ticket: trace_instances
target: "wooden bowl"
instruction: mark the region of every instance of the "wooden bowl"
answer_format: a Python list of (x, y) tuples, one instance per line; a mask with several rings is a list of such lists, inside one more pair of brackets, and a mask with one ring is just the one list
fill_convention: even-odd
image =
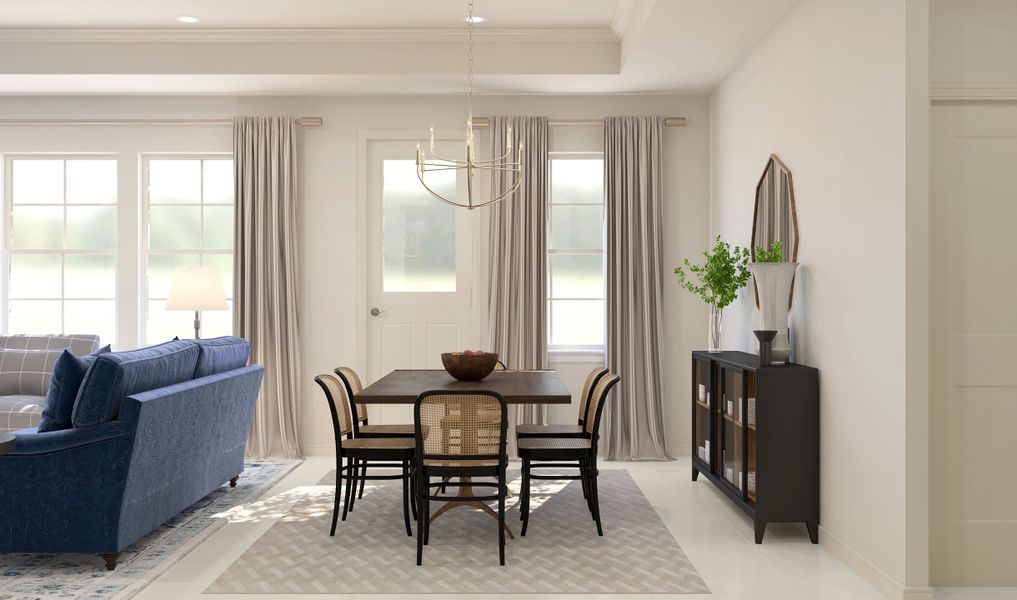
[(451, 352), (440, 355), (445, 369), (454, 378), (461, 381), (480, 381), (487, 377), (494, 369), (498, 359), (498, 353), (487, 353), (471, 355), (466, 355), (460, 352)]

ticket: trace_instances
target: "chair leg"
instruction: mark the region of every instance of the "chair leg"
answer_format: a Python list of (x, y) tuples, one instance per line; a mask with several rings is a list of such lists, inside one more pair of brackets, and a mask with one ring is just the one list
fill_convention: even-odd
[(506, 478), (504, 469), (502, 469), (499, 481), (499, 497), (498, 518), (499, 540), (499, 558), (501, 567), (505, 565), (505, 509), (506, 489), (505, 482)]
[(411, 528), (409, 512), (409, 497), (410, 493), (409, 468), (406, 460), (403, 463), (403, 476), (402, 480), (403, 492), (403, 512), (406, 531), (408, 536), (412, 537), (413, 533)]
[(586, 462), (585, 460), (580, 460), (580, 468), (581, 482), (583, 497), (589, 503), (589, 490), (588, 483), (585, 476)]
[(367, 461), (362, 459), (361, 464), (362, 464), (360, 486), (358, 495), (358, 499), (362, 499), (364, 491), (367, 473)]
[(522, 497), (520, 501), (522, 508), (521, 512), (522, 526), (520, 535), (525, 538), (528, 524), (530, 496), (530, 466), (531, 464), (529, 459), (524, 459), (522, 467), (522, 477), (521, 488)]
[(603, 537), (603, 531), (602, 527), (599, 503), (598, 478), (598, 474), (595, 462), (591, 467), (591, 476), (590, 480), (591, 484), (591, 493), (594, 517), (597, 527), (598, 535)]
[(426, 524), (428, 519), (424, 511), (425, 501), (423, 497), (423, 485), (421, 473), (415, 473), (415, 493), (420, 510), (418, 514), (417, 537), (417, 554), (416, 563), (418, 566), (422, 565), (422, 556)]
[(334, 536), (336, 530), (339, 512), (340, 500), (340, 496), (342, 488), (341, 456), (337, 455), (336, 473), (335, 486), (334, 501), (330, 536)]
[(409, 475), (411, 484), (410, 505), (412, 517), (414, 521), (418, 521), (417, 495), (417, 481), (415, 469), (411, 465)]
[(347, 466), (343, 475), (346, 481), (343, 510), (341, 520), (345, 521), (351, 506), (353, 496), (352, 492), (356, 486), (356, 480), (353, 476), (353, 471), (349, 468), (352, 463), (351, 459), (347, 461)]
[(423, 487), (422, 490), (421, 517), (423, 525), (424, 533), (423, 542), (425, 546), (429, 544), (429, 534), (431, 525), (429, 491), (429, 478), (425, 476), (422, 480)]

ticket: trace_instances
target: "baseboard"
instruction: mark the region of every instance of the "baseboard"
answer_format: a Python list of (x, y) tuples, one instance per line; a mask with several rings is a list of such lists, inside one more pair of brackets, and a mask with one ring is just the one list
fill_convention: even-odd
[(875, 587), (882, 595), (891, 600), (933, 600), (933, 591), (931, 587), (906, 587), (902, 585), (865, 557), (860, 554), (824, 527), (820, 525), (820, 542), (822, 546)]
[(301, 448), (305, 457), (322, 456), (335, 456), (336, 450), (334, 445), (328, 444), (330, 445), (302, 445)]

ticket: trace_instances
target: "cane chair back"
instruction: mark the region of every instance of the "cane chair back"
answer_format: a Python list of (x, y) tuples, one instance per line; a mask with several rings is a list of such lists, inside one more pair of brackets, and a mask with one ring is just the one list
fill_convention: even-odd
[(346, 386), (339, 378), (331, 374), (322, 374), (315, 377), (315, 380), (323, 390), (329, 405), (337, 444), (341, 444), (341, 438), (352, 435), (353, 429), (353, 421), (350, 409)]
[(608, 373), (608, 369), (602, 367), (598, 367), (591, 370), (585, 381), (579, 406), (578, 421), (578, 425), (584, 425), (588, 419), (588, 410), (590, 403), (590, 398), (595, 386), (604, 375)]
[(459, 468), (498, 467), (506, 460), (507, 406), (503, 397), (495, 392), (480, 391), (458, 392), (430, 391), (422, 394), (417, 399), (414, 411), (418, 459), (424, 467)]
[(608, 373), (600, 378), (593, 390), (590, 397), (590, 405), (588, 409), (588, 417), (584, 425), (584, 431), (592, 438), (596, 441), (604, 406), (608, 395), (614, 385), (621, 379), (619, 375), (612, 373)]
[[(339, 367), (334, 370), (335, 374), (337, 375), (345, 382), (351, 398), (363, 391), (364, 387), (361, 379), (357, 373), (351, 368), (347, 367)], [(357, 403), (355, 407), (357, 421), (362, 424), (368, 421), (368, 405)]]

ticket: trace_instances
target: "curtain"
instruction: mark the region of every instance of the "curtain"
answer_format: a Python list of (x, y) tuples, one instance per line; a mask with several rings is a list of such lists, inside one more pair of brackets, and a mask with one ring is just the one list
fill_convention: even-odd
[(237, 117), (234, 122), (235, 217), (234, 288), (234, 331), (251, 343), (251, 362), (264, 365), (265, 373), (247, 446), (247, 455), (255, 457), (281, 456), (298, 459), (301, 455), (298, 434), (298, 404), (300, 400), (297, 245), (296, 121), (289, 117)]
[[(489, 281), (488, 308), (491, 348), (510, 369), (545, 369), (547, 365), (547, 284), (546, 263), (547, 243), (546, 220), (548, 184), (548, 125), (546, 117), (510, 117), (492, 116), (490, 123), (490, 156), (496, 157), (504, 154), (511, 126), (513, 149), (523, 143), (523, 162), (522, 182), (518, 190), (504, 200), (492, 206), (489, 242)], [(516, 405), (509, 408), (509, 455), (515, 455), (515, 424), (520, 423), (545, 423), (547, 409), (542, 405)], [(491, 197), (498, 196), (514, 184), (514, 175), (501, 171), (494, 171), (491, 178)]]
[(606, 253), (607, 367), (622, 377), (604, 410), (603, 441), (608, 460), (669, 460), (665, 445), (662, 401), (661, 357), (662, 233), (662, 119), (658, 117), (612, 117), (604, 120)]

